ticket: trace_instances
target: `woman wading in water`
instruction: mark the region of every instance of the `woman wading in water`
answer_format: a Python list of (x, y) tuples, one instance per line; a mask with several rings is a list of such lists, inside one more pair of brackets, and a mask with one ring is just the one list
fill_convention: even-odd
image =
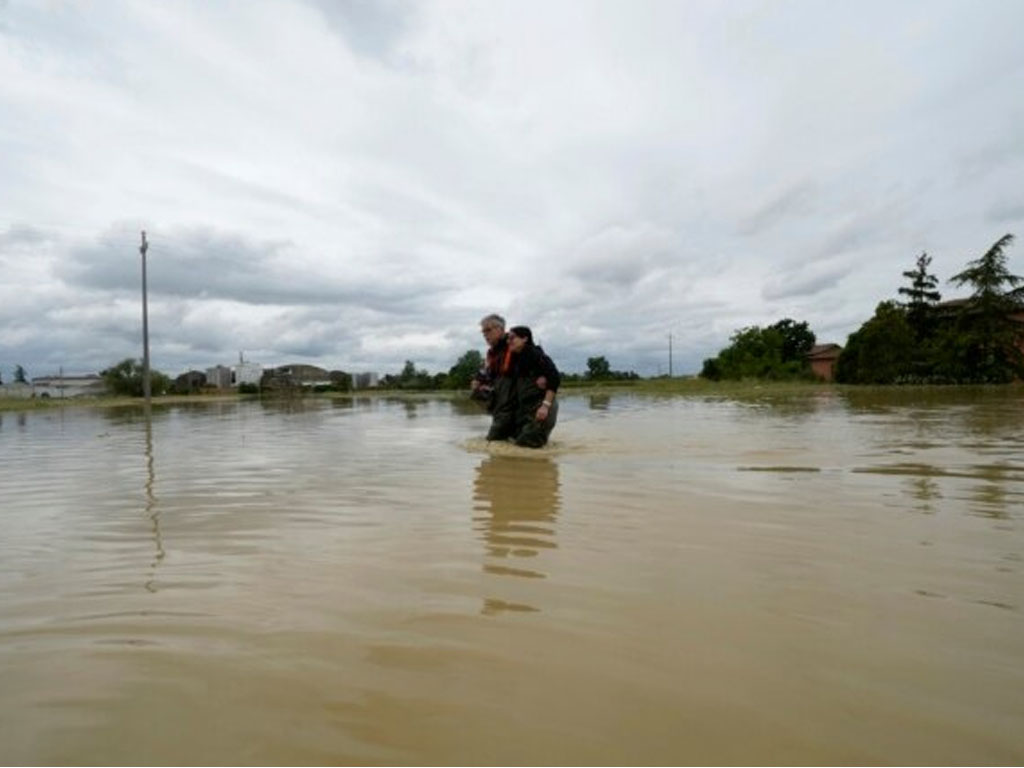
[(509, 331), (507, 352), (499, 376), (499, 383), (495, 390), (498, 395), (491, 429), (487, 440), (499, 440), (513, 438), (517, 445), (534, 448), (544, 447), (556, 423), (558, 407), (555, 397), (560, 384), (560, 375), (556, 367), (540, 346), (534, 344), (531, 330), (525, 326), (516, 326)]

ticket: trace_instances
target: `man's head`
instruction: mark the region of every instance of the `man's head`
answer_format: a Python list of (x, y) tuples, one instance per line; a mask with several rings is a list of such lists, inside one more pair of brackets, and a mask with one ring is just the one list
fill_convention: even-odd
[(491, 314), (486, 316), (480, 321), (481, 331), (488, 346), (495, 347), (505, 335), (505, 322), (504, 318), (496, 314)]

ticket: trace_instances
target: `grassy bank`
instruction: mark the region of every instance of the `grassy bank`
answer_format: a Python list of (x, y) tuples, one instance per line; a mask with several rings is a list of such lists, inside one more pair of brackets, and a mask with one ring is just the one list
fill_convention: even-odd
[[(937, 385), (895, 386), (840, 385), (831, 383), (804, 381), (787, 381), (783, 382), (751, 380), (714, 382), (696, 377), (683, 377), (610, 382), (569, 382), (560, 389), (563, 396), (582, 395), (609, 395), (633, 393), (642, 395), (690, 397), (716, 397), (736, 399), (793, 398), (811, 397), (828, 393), (841, 394), (856, 402), (877, 397), (895, 402), (919, 400), (945, 400), (985, 394), (1024, 398), (1024, 382), (1004, 385), (941, 386)], [(112, 397), (61, 399), (0, 399), (0, 411), (22, 411), (62, 408), (142, 406), (142, 398)], [(293, 399), (311, 400), (364, 398), (429, 399), (459, 399), (467, 397), (467, 391), (458, 390), (378, 390), (344, 393), (330, 392), (305, 394)], [(261, 396), (231, 393), (214, 395), (167, 395), (153, 398), (153, 406), (231, 402), (242, 400), (258, 400)], [(289, 398), (264, 395), (264, 399), (272, 402)]]
[[(65, 408), (141, 406), (144, 402), (142, 398), (123, 396), (100, 396), (102, 397), (58, 398), (0, 398), (0, 411), (17, 411), (44, 410)], [(192, 403), (232, 402), (246, 397), (232, 393), (213, 395), (170, 395), (154, 397), (151, 402), (155, 405), (167, 405)]]

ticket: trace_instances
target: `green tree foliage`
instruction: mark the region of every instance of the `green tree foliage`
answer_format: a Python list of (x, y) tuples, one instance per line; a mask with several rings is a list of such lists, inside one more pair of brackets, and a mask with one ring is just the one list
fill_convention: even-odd
[(417, 370), (412, 360), (407, 360), (401, 372), (397, 378), (396, 384), (399, 389), (429, 389), (434, 388), (434, 379), (426, 370)]
[(20, 364), (16, 366), (14, 376), (14, 381), (17, 383), (22, 383), (27, 384), (27, 378), (25, 369)]
[(815, 337), (806, 322), (797, 322), (787, 318), (765, 328), (754, 326), (736, 331), (730, 339), (731, 344), (720, 352), (716, 357), (705, 360), (700, 376), (712, 380), (729, 379), (759, 378), (784, 380), (811, 377), (810, 367), (806, 356), (815, 343)]
[(603, 380), (609, 378), (611, 371), (609, 361), (603, 356), (591, 357), (587, 359), (587, 369), (586, 378), (593, 380)]
[(910, 287), (899, 287), (899, 293), (908, 299), (904, 303), (882, 302), (871, 319), (850, 336), (837, 364), (837, 381), (853, 383), (990, 383), (1007, 382), (1024, 375), (1024, 357), (1020, 349), (1024, 336), (1024, 325), (1013, 316), (1024, 310), (1024, 278), (1011, 273), (1007, 267), (1005, 250), (1014, 240), (1009, 234), (1001, 238), (980, 258), (968, 263), (966, 268), (949, 280), (957, 286), (970, 286), (973, 292), (967, 300), (938, 304), (937, 278), (927, 272), (931, 260), (925, 253), (918, 258), (916, 269), (902, 273), (910, 280)]
[(623, 371), (613, 369), (605, 356), (596, 356), (587, 358), (587, 370), (583, 375), (561, 372), (561, 379), (564, 384), (595, 384), (601, 382), (626, 382), (636, 380), (640, 378), (638, 374), (631, 370)]
[(962, 349), (959, 357), (972, 373), (971, 380), (990, 382), (1003, 382), (1024, 374), (1024, 358), (1019, 345), (1024, 333), (1020, 323), (1011, 316), (1024, 308), (1024, 278), (1009, 272), (1005, 250), (1013, 241), (1013, 235), (1007, 234), (994, 243), (982, 257), (968, 263), (967, 268), (950, 279), (954, 285), (969, 286), (973, 291), (966, 308), (960, 314), (957, 330), (958, 346)]
[(938, 278), (927, 271), (932, 259), (925, 252), (917, 260), (915, 269), (902, 272), (903, 276), (910, 280), (910, 286), (899, 287), (898, 294), (908, 297), (904, 305), (907, 310), (907, 319), (913, 329), (918, 340), (924, 339), (932, 332), (935, 306), (942, 297), (937, 289)]
[(469, 388), (471, 380), (484, 365), (483, 357), (478, 350), (469, 350), (463, 354), (449, 370), (442, 386), (453, 389), (464, 389)]
[(350, 392), (353, 388), (353, 379), (352, 375), (344, 371), (338, 370), (332, 370), (327, 374), (330, 381), (329, 390), (337, 392)]
[(810, 329), (807, 322), (798, 323), (790, 319), (786, 318), (769, 327), (769, 330), (777, 331), (782, 337), (782, 344), (781, 355), (784, 363), (797, 362), (802, 364), (814, 345), (816, 340), (815, 335)]
[(908, 310), (893, 301), (884, 301), (877, 306), (874, 316), (848, 337), (847, 343), (836, 364), (836, 380), (845, 383), (870, 384), (889, 384), (907, 380), (914, 372), (913, 355), (916, 345), (915, 333), (908, 319)]
[[(143, 396), (143, 368), (140, 360), (128, 358), (100, 373), (109, 392), (116, 395), (139, 397)], [(168, 376), (158, 371), (150, 369), (151, 394), (160, 395), (167, 392), (171, 383)]]

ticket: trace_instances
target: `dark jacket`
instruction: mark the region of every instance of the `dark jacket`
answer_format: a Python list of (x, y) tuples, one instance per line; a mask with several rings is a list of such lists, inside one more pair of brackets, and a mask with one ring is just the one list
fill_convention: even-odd
[[(543, 376), (546, 380), (546, 389), (556, 393), (561, 383), (560, 374), (551, 358), (545, 354), (541, 346), (528, 343), (518, 355), (512, 355), (513, 359), (512, 369), (514, 377), (530, 379), (535, 383), (538, 378)], [(539, 390), (543, 396), (543, 390)]]
[[(558, 405), (555, 401), (542, 422), (537, 420), (537, 411), (544, 399), (546, 391), (557, 392), (561, 382), (561, 376), (553, 362), (538, 345), (529, 344), (517, 355), (512, 356), (516, 358), (513, 371), (515, 411), (514, 422), (514, 438), (518, 445), (537, 448), (545, 444), (557, 420)], [(544, 389), (538, 386), (537, 379), (543, 376), (546, 382)]]
[(493, 413), (496, 406), (496, 399), (495, 386), (504, 366), (507, 370), (510, 363), (510, 354), (508, 349), (507, 338), (503, 336), (494, 346), (489, 346), (486, 351), (483, 367), (475, 374), (474, 378), (478, 383), (478, 387), (474, 389), (471, 397), (485, 405), (488, 412)]
[[(560, 373), (542, 348), (530, 343), (518, 354), (513, 354), (502, 344), (493, 356), (494, 366), (493, 397), (490, 409), (492, 414), (492, 424), (487, 436), (487, 440), (502, 440), (515, 437), (517, 443), (538, 447), (545, 443), (557, 417), (557, 405), (544, 422), (536, 422), (536, 413), (547, 390), (556, 391), (561, 383)], [(544, 390), (536, 385), (537, 379), (542, 376), (547, 380)], [(492, 358), (489, 354), (488, 359), (489, 370)]]

